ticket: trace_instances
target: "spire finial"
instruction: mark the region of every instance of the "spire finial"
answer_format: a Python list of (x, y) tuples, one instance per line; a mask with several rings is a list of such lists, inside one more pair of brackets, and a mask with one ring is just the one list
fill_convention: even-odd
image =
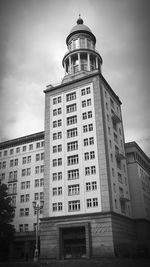
[(77, 24), (83, 24), (84, 21), (82, 20), (81, 15), (80, 13), (79, 16), (79, 17), (77, 21)]

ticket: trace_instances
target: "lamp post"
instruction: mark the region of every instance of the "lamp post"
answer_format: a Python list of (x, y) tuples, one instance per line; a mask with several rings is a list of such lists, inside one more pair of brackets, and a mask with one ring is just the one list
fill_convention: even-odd
[(33, 202), (33, 207), (36, 213), (37, 217), (36, 232), (36, 241), (34, 255), (34, 261), (37, 262), (39, 257), (38, 244), (38, 239), (39, 223), (39, 213), (41, 209), (42, 209), (44, 205), (44, 201), (33, 201), (32, 204)]

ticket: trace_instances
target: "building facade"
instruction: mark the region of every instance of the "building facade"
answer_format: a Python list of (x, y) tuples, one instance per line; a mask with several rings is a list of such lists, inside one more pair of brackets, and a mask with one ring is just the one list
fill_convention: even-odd
[[(68, 50), (63, 59), (62, 63), (65, 69), (65, 75), (61, 84), (56, 86), (48, 85), (45, 91), (45, 165), (44, 188), (44, 215), (41, 225), (41, 258), (55, 258), (60, 259), (84, 257), (110, 256), (119, 253), (118, 248), (128, 249), (135, 246), (135, 234), (133, 230), (132, 213), (128, 177), (124, 144), (124, 133), (122, 121), (121, 106), (121, 102), (118, 97), (111, 88), (103, 76), (101, 72), (102, 59), (99, 53), (95, 50), (96, 38), (88, 27), (84, 25), (83, 20), (79, 17), (76, 24), (72, 29), (66, 40)], [(121, 230), (118, 230), (118, 225)]]
[[(66, 38), (66, 42), (68, 50), (62, 61), (66, 74), (58, 86), (48, 85), (45, 91), (45, 131), (5, 142), (0, 144), (0, 180), (8, 185), (8, 192), (12, 199), (12, 205), (16, 206), (14, 224), (16, 230), (15, 241), (12, 247), (12, 255), (24, 259), (33, 257), (35, 246), (35, 238), (36, 216), (32, 201), (44, 201), (44, 207), (41, 211), (40, 218), (40, 260), (100, 257), (107, 256), (129, 256), (137, 254), (139, 247), (150, 252), (149, 244), (150, 238), (148, 228), (150, 224), (149, 217), (149, 201), (150, 197), (149, 186), (149, 172), (150, 164), (149, 160), (139, 147), (125, 144), (120, 100), (101, 73), (102, 59), (100, 55), (96, 50), (96, 37), (84, 23), (80, 16), (76, 24)], [(141, 224), (144, 229), (144, 234), (140, 235)], [(137, 172), (139, 175), (137, 184)]]
[[(42, 200), (44, 199), (44, 189), (43, 191), (44, 183), (44, 132), (34, 134), (1, 143), (0, 144), (0, 179), (1, 183), (7, 184), (8, 188), (8, 193), (12, 200), (12, 204), (15, 208), (15, 216), (13, 222), (15, 229), (15, 241), (11, 247), (10, 257), (21, 259), (28, 259), (33, 258), (35, 246), (35, 230), (37, 221), (35, 211), (34, 211), (32, 202)], [(42, 210), (41, 211), (40, 217), (43, 217)]]

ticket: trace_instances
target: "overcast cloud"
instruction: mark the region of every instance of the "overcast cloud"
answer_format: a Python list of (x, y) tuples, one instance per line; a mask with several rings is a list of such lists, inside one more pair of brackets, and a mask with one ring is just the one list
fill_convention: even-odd
[(150, 82), (150, 54), (149, 50), (150, 44), (150, 0), (112, 0), (51, 0), (1, 0), (0, 3), (0, 142), (44, 130), (44, 95), (43, 91), (48, 84), (53, 84), (60, 83), (64, 75), (64, 71), (62, 65), (62, 59), (67, 50), (65, 40), (71, 29), (76, 23), (79, 14), (80, 12), (85, 24), (92, 30), (98, 42), (96, 47), (103, 59), (103, 64), (102, 73), (112, 88), (119, 97), (122, 102), (122, 107), (125, 136), (126, 141), (136, 141), (150, 157), (150, 90), (149, 86)]

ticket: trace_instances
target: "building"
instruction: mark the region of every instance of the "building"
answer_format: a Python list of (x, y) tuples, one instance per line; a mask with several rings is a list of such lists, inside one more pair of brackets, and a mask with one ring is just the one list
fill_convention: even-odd
[[(129, 183), (131, 195), (132, 215), (133, 218), (136, 219), (138, 232), (137, 230), (137, 232), (139, 241), (139, 248), (146, 251), (149, 250), (150, 252), (150, 227), (149, 223), (150, 217), (150, 160), (141, 149), (137, 144), (136, 142), (130, 142), (125, 144), (127, 159), (127, 163), (129, 178)], [(146, 245), (145, 243), (147, 243), (147, 247)]]
[[(43, 200), (44, 196), (43, 190), (44, 182), (44, 132), (34, 134), (1, 143), (0, 144), (0, 179), (2, 183), (6, 183), (8, 187), (8, 193), (12, 200), (12, 204), (15, 208), (15, 216), (13, 222), (16, 231), (15, 236), (15, 242), (16, 243), (12, 244), (10, 257), (21, 259), (27, 259), (33, 258), (35, 245), (35, 239), (36, 215), (32, 203), (34, 201)], [(43, 215), (41, 213), (40, 217)]]
[(41, 258), (55, 258), (60, 259), (82, 257), (110, 256), (114, 255), (114, 251), (118, 252), (118, 246), (128, 250), (135, 242), (135, 234), (133, 230), (132, 215), (128, 177), (124, 144), (124, 134), (121, 111), (121, 102), (101, 73), (102, 58), (95, 48), (96, 43), (96, 39), (94, 35), (88, 27), (84, 25), (83, 20), (79, 17), (76, 24), (66, 38), (66, 42), (68, 50), (62, 61), (63, 66), (65, 70), (65, 75), (61, 84), (56, 86), (48, 85), (45, 91), (45, 165), (44, 188), (44, 216), (41, 222)]
[[(5, 142), (0, 144), (0, 162), (1, 180), (8, 184), (9, 193), (12, 197), (12, 204), (16, 206), (14, 223), (16, 230), (15, 242), (12, 253), (18, 250), (20, 258), (32, 258), (35, 245), (35, 235), (36, 215), (31, 202), (44, 200), (44, 208), (41, 212), (40, 239), (40, 260), (100, 257), (107, 256), (130, 255), (137, 254), (138, 246), (148, 250), (149, 237), (144, 241), (140, 242), (139, 228), (141, 221), (146, 220), (146, 227), (150, 224), (149, 219), (141, 212), (138, 218), (138, 208), (132, 194), (136, 185), (136, 178), (130, 170), (130, 150), (127, 144), (125, 149), (124, 131), (121, 110), (121, 102), (101, 73), (102, 59), (100, 55), (96, 50), (96, 38), (79, 16), (77, 23), (66, 38), (66, 42), (68, 50), (62, 61), (66, 74), (58, 86), (48, 85), (45, 91), (45, 131)], [(148, 158), (143, 156), (143, 161), (150, 167)], [(141, 155), (145, 154), (139, 149)], [(149, 192), (147, 190), (147, 201)]]

